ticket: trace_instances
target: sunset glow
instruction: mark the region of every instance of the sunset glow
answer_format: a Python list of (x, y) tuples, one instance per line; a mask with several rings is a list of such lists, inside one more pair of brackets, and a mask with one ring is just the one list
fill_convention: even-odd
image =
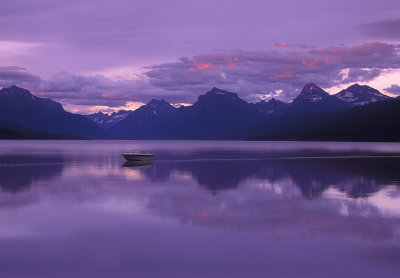
[(400, 278), (400, 0), (200, 0), (0, 0), (0, 278), (352, 278)]
[[(217, 12), (209, 10), (206, 2), (196, 7), (187, 7), (185, 15), (161, 3), (156, 9), (149, 3), (138, 8), (119, 0), (109, 9), (90, 0), (84, 4), (69, 2), (69, 8), (55, 5), (53, 10), (42, 4), (35, 4), (35, 8), (27, 17), (23, 10), (13, 9), (11, 4), (5, 3), (0, 5), (1, 10), (14, 10), (14, 17), (2, 17), (1, 24), (9, 28), (0, 32), (0, 86), (20, 85), (43, 97), (49, 97), (61, 102), (68, 109), (88, 113), (100, 107), (110, 112), (126, 106), (126, 102), (145, 103), (154, 98), (163, 98), (175, 103), (193, 103), (200, 92), (205, 92), (214, 86), (237, 92), (247, 101), (257, 101), (254, 96), (263, 94), (267, 91), (281, 91), (279, 98), (284, 101), (290, 101), (302, 85), (311, 81), (333, 92), (351, 82), (357, 82), (373, 86), (382, 91), (399, 83), (394, 74), (399, 68), (399, 39), (396, 35), (398, 21), (392, 19), (384, 20), (392, 14), (375, 3), (357, 6), (356, 1), (350, 5), (360, 11), (355, 18), (343, 0), (330, 13), (319, 4), (305, 4), (285, 15), (281, 15), (282, 5), (290, 7), (290, 3), (260, 3), (258, 7), (250, 5), (245, 7), (238, 3), (232, 4), (231, 17), (225, 22), (216, 24)], [(64, 23), (70, 20), (74, 9), (81, 11), (82, 17), (74, 23), (82, 28), (65, 27)], [(286, 17), (297, 23), (298, 27), (281, 24), (279, 28), (265, 29)], [(214, 18), (206, 22), (194, 20), (202, 12)], [(315, 7), (313, 21), (306, 18), (308, 5)], [(346, 79), (339, 74), (347, 69), (353, 69), (352, 77)], [(368, 15), (372, 11), (377, 12), (382, 20), (371, 20)], [(27, 20), (32, 28), (41, 32), (28, 32), (24, 26)], [(170, 30), (174, 30), (174, 39), (161, 36)], [(60, 20), (55, 21), (46, 11), (54, 11)], [(118, 21), (106, 21), (113, 17), (119, 17)], [(250, 17), (243, 16), (241, 11), (247, 11)], [(337, 13), (341, 14), (341, 21), (337, 22)], [(157, 14), (155, 21), (150, 21), (151, 16)], [(164, 43), (155, 43), (162, 37)], [(151, 9), (151, 15), (143, 17)], [(185, 2), (177, 0), (184, 7)], [(173, 26), (170, 17), (175, 18)], [(393, 12), (399, 7), (391, 7)], [(141, 26), (142, 31), (134, 27)]]

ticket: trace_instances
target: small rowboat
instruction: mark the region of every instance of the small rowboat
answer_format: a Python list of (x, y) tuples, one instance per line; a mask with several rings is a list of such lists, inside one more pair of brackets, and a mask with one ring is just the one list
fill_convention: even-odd
[(122, 154), (123, 157), (129, 162), (150, 162), (154, 161), (154, 155), (144, 151), (135, 151), (133, 152), (127, 152)]

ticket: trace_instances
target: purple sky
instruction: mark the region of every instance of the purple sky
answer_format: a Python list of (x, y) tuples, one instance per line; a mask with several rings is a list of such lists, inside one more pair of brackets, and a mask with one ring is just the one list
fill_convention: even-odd
[(193, 103), (198, 96), (214, 86), (238, 92), (241, 97), (249, 101), (274, 97), (286, 101), (291, 100), (306, 82), (313, 82), (333, 93), (353, 82), (368, 84), (393, 95), (400, 95), (400, 0), (351, 0), (323, 1), (319, 0), (239, 1), (137, 0), (133, 1), (123, 0), (106, 1), (100, 0), (77, 1), (73, 0), (1, 0), (0, 8), (0, 87), (16, 84), (30, 89), (36, 94), (50, 97), (63, 103), (67, 109), (84, 113), (99, 110), (109, 111), (123, 107), (134, 108), (152, 98), (163, 98), (174, 103)]

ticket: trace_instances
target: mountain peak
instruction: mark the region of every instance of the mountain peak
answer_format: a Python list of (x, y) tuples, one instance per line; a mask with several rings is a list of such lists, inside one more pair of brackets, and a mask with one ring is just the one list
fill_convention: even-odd
[(94, 123), (83, 116), (67, 112), (63, 108), (61, 104), (48, 98), (36, 97), (27, 90), (12, 84), (12, 86), (0, 90), (0, 120), (3, 121), (17, 124), (32, 129), (39, 130), (44, 132), (57, 133), (61, 135), (69, 135), (86, 137), (90, 137), (100, 136), (102, 132)]
[(166, 111), (168, 112), (174, 110), (175, 108), (168, 102), (163, 99), (159, 100), (155, 99), (150, 100), (147, 104), (143, 105), (136, 110), (134, 111), (146, 111), (154, 114), (163, 113)]
[(227, 91), (214, 87), (212, 89), (205, 94), (205, 96), (211, 96), (209, 95), (216, 96), (214, 95), (225, 96), (231, 98), (239, 98), (237, 94), (238, 93), (235, 93)]
[(149, 101), (146, 105), (147, 106), (153, 107), (164, 106), (170, 106), (172, 105), (163, 99), (159, 100), (157, 99), (153, 99)]
[(88, 115), (97, 115), (99, 116), (103, 115), (107, 115), (101, 111), (98, 111), (98, 112), (91, 114)]
[(254, 103), (260, 105), (267, 105), (265, 104), (272, 105), (280, 105), (285, 104), (285, 102), (278, 100), (274, 98), (271, 98), (271, 99), (267, 101), (263, 99), (258, 102)]
[(287, 105), (287, 104), (274, 98), (273, 98), (268, 101), (262, 100), (258, 101), (260, 102), (255, 103), (255, 106), (262, 115), (269, 115), (274, 114), (279, 115), (286, 111)]
[(13, 84), (7, 88), (5, 89), (16, 90), (25, 90), (25, 89), (18, 86), (14, 84)]
[(353, 105), (362, 105), (373, 102), (385, 100), (390, 99), (390, 97), (381, 93), (377, 90), (369, 86), (365, 85), (360, 85), (356, 83), (334, 95), (343, 101)]
[(27, 90), (23, 88), (19, 87), (14, 84), (10, 86), (11, 87), (1, 89), (0, 92), (4, 93), (8, 93), (12, 94), (28, 96), (32, 96), (32, 94)]
[(271, 99), (267, 102), (270, 104), (283, 104), (285, 103), (281, 101), (274, 98)]
[(111, 115), (123, 115), (128, 114), (133, 111), (127, 110), (118, 110), (120, 111), (112, 112)]
[(318, 102), (327, 99), (330, 95), (325, 91), (313, 83), (307, 83), (303, 88), (301, 92), (293, 101), (294, 103), (303, 102)]
[(227, 92), (227, 91), (217, 88), (218, 87), (213, 87), (211, 90), (211, 92)]
[(314, 83), (308, 83), (304, 85), (303, 90), (312, 90), (316, 88), (320, 88)]
[(231, 109), (232, 107), (236, 107), (240, 106), (241, 107), (248, 106), (248, 103), (239, 97), (237, 93), (235, 93), (219, 89), (214, 87), (209, 91), (204, 94), (199, 96), (197, 101), (192, 105), (196, 109), (203, 109), (209, 111), (221, 109)]

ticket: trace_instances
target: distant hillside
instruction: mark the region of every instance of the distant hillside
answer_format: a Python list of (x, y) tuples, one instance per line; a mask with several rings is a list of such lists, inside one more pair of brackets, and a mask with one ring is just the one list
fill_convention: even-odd
[(270, 121), (265, 123), (254, 132), (259, 134), (250, 137), (250, 139), (261, 140), (301, 140), (326, 141), (400, 141), (400, 100), (394, 99), (385, 101), (371, 103), (363, 106), (359, 106), (347, 109), (342, 109), (337, 111), (313, 113), (298, 115), (287, 115)]
[(32, 129), (19, 125), (2, 121), (0, 121), (0, 139), (85, 139), (82, 137), (69, 135), (61, 134), (50, 133)]
[(106, 114), (102, 112), (98, 112), (93, 114), (86, 115), (87, 117), (93, 121), (101, 128), (106, 131), (108, 130), (127, 117), (132, 111), (123, 110), (119, 110), (121, 111), (110, 113), (112, 114)]

